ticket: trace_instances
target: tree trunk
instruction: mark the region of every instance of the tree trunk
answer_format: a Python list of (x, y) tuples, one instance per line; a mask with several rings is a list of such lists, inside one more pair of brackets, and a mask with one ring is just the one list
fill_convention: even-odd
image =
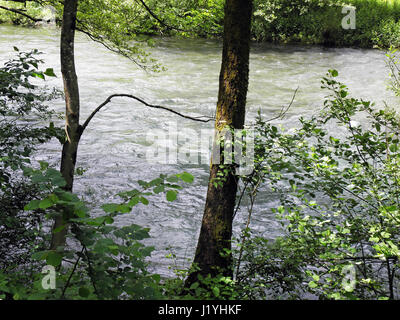
[[(75, 69), (74, 52), (74, 40), (78, 0), (64, 0), (64, 8), (61, 35), (61, 70), (63, 79), (66, 108), (66, 125), (65, 127), (67, 139), (63, 146), (60, 171), (66, 182), (65, 190), (72, 191), (73, 185), (73, 180), (77, 154), (78, 146), (81, 134), (81, 128), (79, 124), (79, 113), (80, 109), (78, 81)], [(64, 229), (52, 235), (51, 245), (51, 249), (54, 250), (58, 247), (65, 245), (67, 230), (67, 217), (68, 213), (65, 211), (62, 216), (57, 217), (52, 230), (64, 226)]]
[[(245, 108), (248, 86), (250, 34), (252, 7), (252, 0), (226, 0), (225, 9), (224, 32), (222, 60), (219, 83), (219, 91), (217, 107), (215, 128), (218, 133), (228, 126), (233, 129), (242, 129), (245, 121)], [(199, 271), (191, 273), (186, 282), (186, 287), (197, 281), (197, 274), (205, 275), (210, 274), (214, 277), (218, 272), (230, 277), (233, 273), (231, 263), (231, 253), (225, 254), (227, 249), (229, 253), (231, 249), (232, 226), (237, 188), (237, 179), (233, 166), (220, 186), (215, 187), (213, 181), (222, 170), (219, 165), (211, 162), (210, 175), (205, 208), (200, 234), (194, 260), (194, 264), (199, 267)], [(220, 159), (223, 159), (221, 150)]]

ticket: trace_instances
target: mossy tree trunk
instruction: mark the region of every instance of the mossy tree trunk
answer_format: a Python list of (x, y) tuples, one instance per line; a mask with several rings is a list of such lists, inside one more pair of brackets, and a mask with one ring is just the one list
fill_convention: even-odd
[[(217, 132), (221, 132), (228, 126), (232, 129), (242, 129), (244, 125), (246, 98), (248, 89), (250, 33), (252, 9), (252, 0), (226, 0), (225, 9), (224, 31), (222, 61), (219, 82), (219, 92), (217, 106), (215, 127)], [(200, 233), (194, 260), (194, 264), (198, 266), (200, 270), (190, 274), (186, 282), (187, 287), (197, 280), (197, 274), (216, 276), (214, 275), (221, 273), (227, 276), (232, 276), (231, 254), (222, 254), (231, 249), (232, 226), (238, 182), (234, 170), (230, 170), (222, 184), (216, 187), (213, 182), (223, 170), (219, 165), (211, 162), (210, 174), (205, 209)], [(223, 158), (221, 150), (220, 157), (222, 163)]]
[[(64, 6), (63, 19), (61, 33), (60, 55), (61, 59), (61, 70), (63, 79), (66, 108), (66, 125), (65, 127), (67, 139), (63, 146), (60, 171), (66, 182), (65, 190), (72, 191), (74, 174), (77, 155), (78, 146), (81, 134), (81, 127), (79, 124), (79, 117), (80, 105), (78, 81), (75, 69), (74, 52), (74, 41), (78, 0), (64, 0)], [(68, 227), (66, 219), (68, 214), (65, 210), (61, 216), (56, 217), (53, 229), (54, 230), (63, 226), (65, 227), (60, 231), (52, 234), (51, 249), (54, 250), (58, 247), (65, 245), (66, 237)]]

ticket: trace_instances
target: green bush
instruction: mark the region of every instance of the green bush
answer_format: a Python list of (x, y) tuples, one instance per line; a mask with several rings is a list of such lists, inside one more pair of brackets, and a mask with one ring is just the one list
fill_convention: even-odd
[(27, 215), (23, 210), (24, 206), (31, 200), (41, 195), (40, 191), (27, 179), (23, 175), (21, 169), (30, 165), (30, 157), (40, 144), (49, 140), (53, 137), (62, 138), (63, 134), (61, 129), (57, 129), (51, 122), (46, 128), (45, 123), (49, 121), (54, 114), (48, 109), (47, 102), (58, 96), (59, 92), (32, 84), (32, 80), (36, 78), (43, 79), (47, 76), (54, 76), (53, 69), (42, 71), (38, 69), (42, 61), (35, 57), (40, 54), (36, 49), (30, 52), (21, 52), (15, 47), (17, 57), (7, 62), (0, 69), (0, 209), (0, 269), (6, 270), (21, 265), (30, 260), (29, 255), (29, 250), (36, 247), (42, 239), (40, 231), (43, 218), (39, 215)]
[[(336, 80), (338, 72), (331, 69), (322, 82), (324, 88), (330, 90), (330, 96), (325, 100), (322, 112), (310, 119), (300, 118), (300, 128), (293, 133), (285, 133), (259, 117), (256, 125), (257, 137), (257, 169), (267, 187), (280, 198), (281, 205), (273, 210), (286, 234), (271, 243), (262, 238), (246, 242), (242, 269), (238, 276), (239, 282), (252, 298), (300, 298), (315, 297), (321, 299), (398, 299), (400, 243), (400, 142), (399, 138), (400, 120), (398, 113), (389, 109), (378, 109), (370, 102), (349, 97), (347, 87)], [(330, 125), (342, 128), (342, 134), (333, 137), (329, 129)]]
[[(163, 175), (149, 182), (138, 181), (139, 188), (117, 194), (123, 201), (115, 203), (107, 203), (100, 206), (105, 213), (92, 218), (85, 203), (76, 195), (63, 189), (65, 182), (59, 171), (49, 167), (47, 163), (41, 162), (41, 169), (24, 168), (24, 172), (42, 193), (40, 198), (31, 201), (23, 208), (31, 215), (44, 214), (48, 220), (62, 214), (70, 229), (67, 246), (51, 250), (42, 247), (29, 250), (32, 256), (31, 263), (9, 270), (0, 270), (0, 293), (12, 299), (97, 299), (106, 300), (129, 299), (163, 299), (159, 274), (150, 274), (147, 269), (149, 264), (147, 260), (154, 248), (143, 245), (142, 240), (149, 238), (149, 229), (134, 224), (118, 228), (112, 224), (118, 216), (129, 214), (137, 204), (149, 205), (148, 197), (165, 194), (167, 201), (174, 201), (182, 184), (193, 182), (193, 176), (186, 172), (169, 176)], [(41, 269), (46, 266), (54, 267), (56, 284), (53, 288), (45, 288), (42, 284), (44, 277), (41, 273)], [(52, 232), (61, 232), (60, 228)]]
[[(253, 22), (253, 37), (259, 41), (290, 42), (297, 42), (315, 44), (323, 44), (331, 46), (346, 46), (369, 47), (377, 46), (381, 47), (400, 46), (397, 30), (399, 28), (400, 6), (397, 2), (391, 2), (375, 0), (354, 0), (342, 1), (334, 0), (326, 1), (312, 0), (304, 1), (271, 0), (267, 1), (255, 1), (255, 12)], [(356, 7), (356, 30), (343, 30), (340, 24), (344, 16), (341, 9), (345, 5), (351, 5)]]

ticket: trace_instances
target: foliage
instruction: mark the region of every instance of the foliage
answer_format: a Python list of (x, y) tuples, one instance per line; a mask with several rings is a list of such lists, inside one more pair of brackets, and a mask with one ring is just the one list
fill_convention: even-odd
[[(149, 229), (134, 224), (122, 227), (113, 226), (114, 221), (120, 216), (130, 213), (137, 204), (149, 205), (148, 197), (165, 193), (167, 201), (174, 201), (182, 183), (189, 183), (193, 181), (193, 176), (186, 172), (170, 176), (162, 175), (158, 178), (148, 182), (138, 180), (139, 188), (117, 194), (123, 201), (119, 203), (107, 203), (101, 206), (104, 214), (92, 218), (84, 202), (75, 195), (64, 190), (65, 182), (58, 170), (50, 169), (47, 163), (41, 161), (41, 168), (37, 170), (30, 168), (25, 168), (24, 172), (39, 189), (46, 194), (41, 199), (33, 200), (25, 206), (25, 210), (35, 214), (45, 211), (47, 219), (51, 219), (60, 214), (70, 223), (72, 233), (69, 247), (52, 250), (35, 251), (31, 257), (37, 261), (36, 272), (32, 272), (32, 266), (12, 273), (0, 274), (4, 283), (0, 289), (15, 299), (150, 299), (158, 299), (163, 298), (159, 290), (160, 275), (148, 273), (146, 260), (151, 254), (154, 248), (146, 246), (140, 241), (149, 237)], [(45, 265), (52, 266), (57, 269), (56, 280), (57, 285), (54, 289), (48, 290), (42, 286), (43, 277), (38, 270)]]
[(57, 91), (33, 84), (34, 79), (43, 79), (47, 76), (55, 76), (52, 68), (42, 71), (38, 69), (42, 61), (35, 57), (41, 53), (36, 50), (29, 52), (21, 52), (15, 47), (17, 57), (5, 63), (0, 70), (0, 206), (0, 267), (5, 268), (22, 264), (29, 259), (27, 255), (30, 249), (38, 245), (40, 228), (42, 220), (39, 215), (29, 216), (23, 212), (24, 205), (31, 200), (40, 195), (40, 191), (22, 176), (21, 169), (30, 164), (30, 157), (38, 146), (54, 137), (63, 138), (63, 131), (55, 127), (52, 121), (46, 128), (45, 123), (51, 120), (53, 112), (48, 109), (47, 102), (60, 95)]
[[(239, 293), (237, 290), (236, 282), (230, 277), (225, 277), (222, 273), (212, 277), (210, 274), (203, 276), (198, 273), (198, 281), (192, 283), (189, 288), (185, 288), (185, 281), (188, 275), (199, 270), (198, 266), (196, 264), (192, 264), (190, 269), (180, 268), (174, 268), (175, 277), (173, 278), (167, 279), (162, 283), (163, 295), (169, 299), (196, 300), (235, 300), (239, 298)], [(169, 257), (176, 257), (170, 254)]]
[[(400, 162), (399, 140), (400, 122), (397, 114), (390, 109), (377, 110), (371, 102), (348, 97), (347, 87), (337, 81), (338, 72), (332, 69), (321, 83), (332, 94), (325, 100), (323, 112), (308, 120), (301, 118), (301, 126), (292, 133), (286, 133), (259, 118), (256, 127), (258, 134), (256, 153), (256, 162), (271, 191), (280, 196), (281, 204), (275, 211), (286, 234), (271, 245), (261, 238), (246, 243), (244, 266), (238, 276), (239, 283), (251, 290), (251, 297), (297, 298), (314, 296), (323, 299), (398, 299), (398, 267), (400, 230), (399, 226)], [(333, 137), (328, 130), (331, 125), (342, 127), (343, 133), (339, 136)], [(366, 119), (361, 125), (353, 119)]]
[[(255, 0), (252, 27), (252, 38), (258, 41), (269, 41), (282, 43), (296, 42), (334, 46), (382, 47), (399, 46), (400, 8), (398, 1), (375, 0)], [(102, 43), (110, 49), (129, 58), (145, 68), (159, 69), (159, 65), (148, 56), (145, 43), (150, 44), (155, 40), (148, 36), (161, 35), (213, 37), (222, 36), (224, 11), (224, 0), (191, 0), (145, 1), (147, 10), (139, 0), (116, 1), (112, 0), (85, 0), (79, 2), (78, 23), (79, 29), (89, 33), (91, 38)], [(340, 24), (344, 16), (342, 8), (349, 5), (356, 7), (356, 30), (344, 30)], [(17, 14), (0, 10), (0, 20), (10, 20), (17, 24), (33, 24), (26, 18)], [(27, 13), (37, 18), (45, 16), (37, 2), (27, 3)], [(50, 5), (57, 9), (57, 19), (61, 18), (62, 8), (59, 1), (41, 1), (43, 6)], [(7, 5), (21, 9), (21, 4)]]
[(224, 7), (224, 0), (183, 0), (185, 1), (170, 0), (161, 2), (152, 0), (147, 2), (149, 7), (153, 10), (156, 15), (166, 22), (166, 25), (160, 25), (160, 23), (147, 19), (148, 23), (156, 24), (159, 32), (177, 35), (193, 35), (203, 37), (211, 37), (221, 35), (223, 27)]
[[(400, 39), (397, 32), (399, 27), (400, 5), (395, 1), (367, 0), (350, 0), (346, 1), (336, 0), (312, 0), (302, 1), (272, 0), (266, 1), (256, 0), (253, 24), (253, 37), (259, 41), (290, 42), (298, 42), (314, 44), (325, 44), (331, 46), (383, 47), (400, 46)], [(356, 8), (356, 28), (352, 30), (344, 30), (341, 25), (342, 19), (346, 16), (342, 12), (343, 6), (352, 6)]]
[(41, 53), (36, 50), (27, 53), (18, 51), (18, 48), (14, 48), (17, 52), (17, 58), (9, 61), (0, 69), (0, 104), (1, 128), (0, 134), (2, 139), (2, 143), (0, 149), (1, 165), (0, 180), (2, 183), (10, 181), (6, 168), (10, 168), (15, 171), (25, 162), (29, 162), (29, 157), (34, 148), (30, 146), (45, 142), (54, 136), (58, 136), (61, 133), (55, 129), (54, 124), (50, 123), (49, 127), (42, 128), (37, 125), (42, 121), (50, 119), (53, 113), (49, 111), (45, 102), (54, 99), (58, 95), (57, 91), (46, 89), (41, 89), (36, 85), (32, 84), (31, 80), (34, 78), (39, 78), (44, 80), (46, 76), (55, 76), (53, 70), (50, 68), (43, 72), (38, 70), (38, 65), (43, 62), (34, 56)]
[[(13, 9), (24, 9), (26, 13), (32, 16), (35, 16), (39, 18), (44, 18), (44, 12), (43, 8), (39, 3), (31, 2), (26, 2), (26, 6), (22, 3), (1, 0), (0, 3), (2, 6)], [(12, 23), (16, 25), (30, 26), (34, 25), (33, 21), (17, 13), (0, 9), (0, 23)]]
[[(84, 33), (91, 39), (103, 45), (108, 49), (129, 59), (139, 66), (148, 70), (157, 71), (164, 70), (150, 55), (147, 49), (154, 44), (155, 38), (149, 37), (156, 35), (173, 35), (186, 36), (190, 35), (203, 36), (213, 36), (222, 34), (223, 0), (201, 1), (186, 0), (182, 1), (170, 0), (161, 2), (157, 1), (145, 1), (147, 8), (139, 1), (135, 0), (118, 1), (114, 0), (83, 0), (78, 3), (77, 30)], [(26, 13), (35, 19), (41, 19), (44, 15), (40, 8), (54, 8), (56, 20), (59, 24), (62, 18), (63, 4), (56, 0), (39, 1), (26, 3)], [(12, 12), (8, 12), (0, 9), (0, 13), (4, 16), (3, 20), (10, 20), (17, 24), (34, 24), (30, 19)], [(23, 9), (23, 5), (7, 3), (6, 7), (19, 9)]]

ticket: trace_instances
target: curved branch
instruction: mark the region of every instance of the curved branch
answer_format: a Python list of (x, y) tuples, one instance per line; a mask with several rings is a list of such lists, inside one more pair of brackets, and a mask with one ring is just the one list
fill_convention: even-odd
[[(190, 120), (206, 123), (212, 120), (214, 120), (214, 118), (204, 116), (198, 117), (193, 117), (185, 115), (167, 107), (157, 105), (153, 105), (146, 102), (140, 98), (137, 97), (129, 94), (114, 94), (112, 95), (111, 95), (101, 104), (94, 110), (81, 127), (81, 133), (84, 133), (83, 132), (89, 124), (93, 117), (105, 106), (109, 103), (110, 103), (113, 98), (118, 97), (124, 97), (133, 99), (143, 104), (148, 107), (152, 108), (165, 110), (175, 114), (179, 116)], [(207, 119), (200, 119), (202, 118), (209, 118)]]
[(152, 11), (146, 4), (143, 0), (138, 0), (153, 18), (168, 29), (171, 29), (182, 32), (190, 32), (186, 30), (185, 30), (175, 27), (171, 26), (167, 24), (162, 20), (154, 13)]
[(147, 71), (147, 66), (141, 64), (137, 61), (121, 50), (120, 49), (116, 49), (111, 46), (105, 42), (106, 41), (100, 39), (94, 35), (90, 32), (84, 29), (85, 27), (81, 21), (77, 20), (77, 21), (82, 27), (83, 28), (76, 26), (75, 29), (76, 30), (88, 36), (91, 40), (100, 44), (110, 51), (120, 55), (128, 59), (137, 65), (137, 66), (145, 71)]
[[(44, 22), (48, 23), (52, 20), (47, 20), (39, 18), (36, 18), (24, 12), (24, 9), (21, 9), (11, 8), (0, 5), (0, 9), (1, 9), (15, 13), (23, 16), (33, 21), (34, 22)], [(32, 0), (23, 0), (19, 1), (15, 0), (5, 0), (8, 1), (13, 2), (24, 3), (29, 2), (27, 1), (38, 3), (38, 4), (43, 5), (41, 2), (42, 1)], [(57, 22), (59, 22), (62, 20), (56, 19)]]
[(25, 13), (20, 10), (12, 8), (10, 8), (0, 5), (0, 9), (1, 9), (15, 13), (16, 13), (25, 17), (35, 22), (40, 22), (44, 20), (42, 19), (38, 19), (31, 16)]

